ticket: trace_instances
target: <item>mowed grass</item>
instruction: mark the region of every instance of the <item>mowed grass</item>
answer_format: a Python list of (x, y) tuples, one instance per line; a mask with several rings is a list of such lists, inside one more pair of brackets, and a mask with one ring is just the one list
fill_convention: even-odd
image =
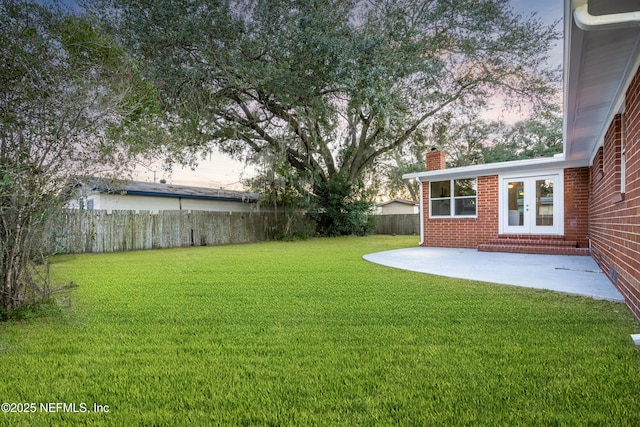
[(419, 274), (376, 265), (363, 260), (362, 254), (417, 245), (416, 236), (372, 236), (96, 255), (60, 256), (53, 259), (52, 274), (58, 283), (73, 281), (79, 285), (69, 293), (71, 304), (57, 315), (0, 325), (0, 401), (36, 404), (54, 402), (109, 406), (109, 413), (44, 412), (0, 414), (0, 425), (110, 425), (117, 426), (230, 425), (363, 426), (396, 425), (640, 425), (640, 354), (629, 335), (640, 331), (640, 326), (625, 305), (548, 292)]

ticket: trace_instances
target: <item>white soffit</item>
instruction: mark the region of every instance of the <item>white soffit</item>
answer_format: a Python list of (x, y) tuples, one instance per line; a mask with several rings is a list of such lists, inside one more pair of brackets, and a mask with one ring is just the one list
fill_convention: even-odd
[(619, 26), (604, 25), (600, 28), (590, 26), (588, 31), (581, 30), (576, 24), (574, 11), (576, 7), (585, 7), (586, 0), (573, 1), (566, 0), (565, 11), (565, 121), (565, 156), (570, 162), (582, 159), (591, 160), (596, 150), (602, 143), (605, 134), (614, 115), (623, 109), (624, 94), (638, 65), (637, 61), (640, 54), (640, 24), (633, 21), (636, 9), (640, 10), (640, 2), (636, 0), (589, 0), (588, 5), (589, 13), (607, 13), (595, 17), (594, 22), (609, 22), (607, 15), (625, 18), (629, 21)]

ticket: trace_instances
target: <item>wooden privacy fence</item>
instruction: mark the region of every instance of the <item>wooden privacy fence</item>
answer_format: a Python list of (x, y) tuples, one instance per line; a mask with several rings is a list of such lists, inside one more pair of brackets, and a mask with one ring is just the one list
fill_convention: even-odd
[(405, 235), (420, 234), (420, 219), (418, 214), (394, 214), (392, 215), (381, 215), (377, 216), (377, 221), (375, 231), (376, 234), (403, 234)]
[[(162, 211), (155, 215), (144, 211), (138, 213), (134, 211), (115, 211), (111, 213), (101, 210), (68, 210), (49, 224), (44, 236), (43, 242), (49, 253), (88, 253), (119, 252), (136, 250), (247, 243), (271, 240), (276, 236), (276, 221), (275, 214), (271, 212), (219, 212), (197, 211)], [(384, 215), (378, 216), (375, 234), (419, 234), (419, 215)]]
[(131, 211), (115, 211), (111, 212), (95, 210), (91, 211), (66, 211), (51, 225), (45, 234), (45, 244), (49, 250), (55, 253), (92, 253), (129, 251), (134, 250), (245, 243), (269, 240), (273, 238), (273, 214), (268, 212), (262, 213), (189, 211), (163, 211), (157, 214)]

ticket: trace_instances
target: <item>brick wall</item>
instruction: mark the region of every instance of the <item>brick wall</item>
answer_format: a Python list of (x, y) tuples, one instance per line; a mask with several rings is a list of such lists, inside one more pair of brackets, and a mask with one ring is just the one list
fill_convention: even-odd
[(589, 244), (588, 241), (588, 229), (589, 219), (588, 215), (589, 195), (589, 168), (575, 168), (565, 169), (564, 174), (564, 232), (565, 240), (576, 241), (579, 248), (587, 248)]
[[(594, 258), (624, 296), (629, 306), (638, 318), (640, 315), (640, 74), (637, 73), (626, 93), (625, 113), (615, 116), (606, 134), (603, 146), (596, 156), (590, 171), (591, 181), (591, 191), (589, 215), (589, 235), (592, 245)], [(621, 193), (621, 167), (622, 145), (626, 146), (626, 191)]]
[(446, 153), (442, 151), (435, 149), (431, 149), (433, 150), (426, 154), (426, 171), (440, 170), (446, 168)]
[(477, 188), (477, 218), (429, 218), (429, 183), (423, 183), (423, 212), (425, 212), (424, 231), (424, 239), (423, 246), (436, 247), (454, 247), (475, 248), (480, 244), (498, 235), (498, 175), (478, 177)]

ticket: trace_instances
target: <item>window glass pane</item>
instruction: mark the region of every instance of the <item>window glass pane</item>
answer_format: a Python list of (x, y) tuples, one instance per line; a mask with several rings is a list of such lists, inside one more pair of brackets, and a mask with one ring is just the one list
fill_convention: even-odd
[(438, 182), (431, 182), (430, 189), (430, 198), (437, 198), (450, 197), (450, 181), (440, 181)]
[(476, 198), (462, 198), (460, 199), (455, 199), (455, 216), (461, 215), (459, 216), (470, 215), (476, 215)]
[(431, 200), (431, 216), (450, 216), (450, 199), (444, 200)]
[(553, 206), (554, 202), (553, 197), (553, 180), (536, 180), (536, 226), (553, 226)]
[(458, 179), (454, 181), (454, 196), (458, 197), (461, 196), (476, 196), (476, 179)]
[(524, 182), (520, 181), (508, 182), (508, 226), (522, 226), (524, 223)]

